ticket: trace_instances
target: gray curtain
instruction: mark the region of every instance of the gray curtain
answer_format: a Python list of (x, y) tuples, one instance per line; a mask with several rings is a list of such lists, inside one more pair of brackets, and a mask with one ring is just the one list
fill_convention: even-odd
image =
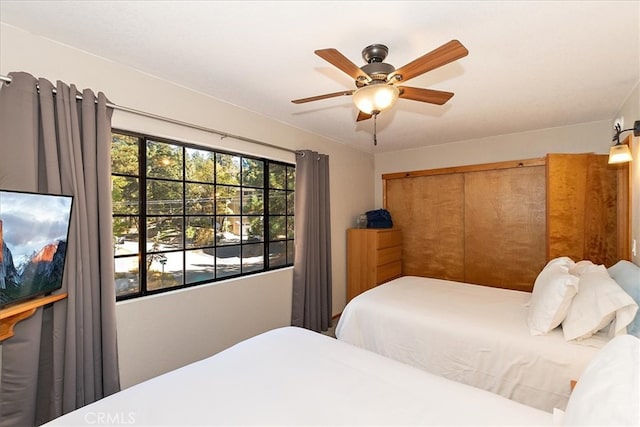
[(102, 92), (96, 97), (91, 90), (84, 90), (79, 101), (76, 87), (57, 82), (55, 96), (51, 82), (21, 72), (10, 74), (12, 82), (0, 88), (0, 188), (70, 195), (74, 198), (62, 292), (68, 292), (68, 298), (37, 311), (34, 316), (17, 324), (14, 336), (2, 342), (2, 365), (0, 387), (0, 426), (37, 425), (115, 392), (120, 388), (117, 356), (110, 186), (110, 150), (112, 109), (107, 107), (107, 100)]
[(295, 251), (293, 276), (292, 325), (302, 327), (319, 332), (325, 331), (331, 326), (332, 302), (331, 247), (329, 172), (329, 157), (309, 150), (305, 150), (297, 154), (296, 169), (295, 204)]

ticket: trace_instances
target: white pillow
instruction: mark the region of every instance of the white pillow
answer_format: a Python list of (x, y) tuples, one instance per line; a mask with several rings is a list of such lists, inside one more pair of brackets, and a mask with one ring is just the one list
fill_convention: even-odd
[(572, 267), (576, 264), (570, 257), (564, 256), (563, 257), (559, 257), (552, 259), (548, 261), (544, 268), (550, 267), (556, 264), (566, 265), (568, 267)]
[(562, 325), (565, 340), (584, 339), (589, 337), (614, 322), (610, 330), (610, 336), (626, 333), (626, 326), (634, 319), (638, 306), (630, 296), (611, 278), (603, 265), (593, 265), (586, 269), (579, 278), (579, 291), (572, 301)]
[[(622, 260), (617, 263), (608, 269), (609, 275), (622, 287), (624, 291), (632, 297), (636, 303), (640, 305), (640, 267), (630, 261)], [(627, 333), (628, 333), (640, 338), (640, 311), (636, 313), (635, 319), (627, 326)]]
[(583, 260), (576, 262), (569, 270), (570, 274), (572, 274), (579, 277), (580, 276), (592, 266), (594, 265), (592, 261), (588, 260)]
[(527, 321), (531, 335), (542, 335), (546, 334), (561, 324), (565, 317), (572, 299), (578, 290), (578, 277), (571, 275), (568, 270), (574, 263), (569, 257), (561, 257), (549, 261), (536, 278), (529, 306)]
[(613, 339), (596, 354), (578, 380), (575, 388), (571, 394), (563, 418), (564, 425), (597, 425), (636, 426), (640, 425), (640, 339), (630, 335), (621, 335)]

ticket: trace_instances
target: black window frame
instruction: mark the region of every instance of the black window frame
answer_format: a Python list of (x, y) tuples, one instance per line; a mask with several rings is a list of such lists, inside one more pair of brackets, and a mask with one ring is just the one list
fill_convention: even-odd
[[(137, 257), (137, 290), (119, 294), (118, 280), (122, 278), (116, 268), (116, 301), (123, 301), (207, 284), (287, 268), (293, 266), (294, 250), (293, 224), (295, 217), (293, 206), (295, 190), (295, 164), (206, 146), (122, 129), (112, 129), (112, 145), (116, 140), (116, 134), (137, 140), (137, 175), (111, 171), (112, 184), (115, 177), (130, 179), (137, 179), (138, 202), (137, 213), (115, 213), (115, 202), (111, 213), (114, 224), (117, 218), (137, 218), (137, 254), (117, 254), (115, 245), (121, 242), (114, 229), (114, 268), (118, 260), (132, 260)], [(245, 228), (244, 218), (262, 217), (262, 240), (244, 241), (242, 234), (237, 244), (218, 244), (216, 218), (221, 216), (217, 211), (217, 193), (214, 197), (212, 214), (191, 214), (187, 212), (187, 188), (189, 184), (199, 184), (210, 185), (217, 190), (217, 186), (226, 186), (238, 189), (240, 210), (232, 216), (240, 218), (240, 230)], [(186, 266), (187, 253), (194, 248), (187, 244), (187, 220), (192, 217), (211, 218), (214, 236), (212, 244), (199, 247), (211, 250), (215, 253), (222, 248), (229, 250), (237, 249), (240, 256), (238, 272), (217, 277), (218, 265), (214, 266), (213, 277), (188, 283), (187, 279), (189, 272)], [(163, 144), (179, 147), (181, 151), (182, 175), (180, 179), (148, 176), (147, 149), (149, 142)], [(180, 183), (182, 190), (182, 200), (181, 213), (172, 214), (147, 213), (148, 198), (147, 185), (150, 181), (156, 182)], [(182, 223), (180, 247), (172, 249), (148, 249), (148, 230), (146, 226), (149, 219), (157, 217), (180, 218)], [(159, 260), (162, 265), (161, 281), (165, 277), (164, 266), (166, 262), (166, 254), (182, 253), (182, 268), (181, 283), (172, 286), (149, 289), (147, 261)], [(188, 149), (192, 149), (212, 153), (214, 170), (211, 182), (188, 180), (186, 170), (188, 160), (186, 154)], [(238, 184), (217, 183), (218, 155), (239, 158), (240, 178)], [(245, 184), (243, 169), (246, 160), (263, 164), (262, 183), (253, 185)], [(262, 212), (257, 214), (243, 212), (244, 194), (262, 190)], [(252, 247), (256, 249), (261, 244), (262, 268), (245, 267), (243, 253)], [(285, 213), (270, 214), (270, 196), (271, 192), (284, 192)], [(271, 186), (269, 172), (273, 167), (284, 168), (284, 188)], [(270, 232), (270, 224), (271, 216), (285, 222), (285, 234), (271, 239)], [(269, 248), (271, 244), (284, 249), (284, 260), (272, 261)], [(132, 275), (130, 270), (125, 275)]]

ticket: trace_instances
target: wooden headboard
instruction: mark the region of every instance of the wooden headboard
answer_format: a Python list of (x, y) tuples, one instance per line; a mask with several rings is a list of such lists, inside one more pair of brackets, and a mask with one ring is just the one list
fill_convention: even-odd
[(384, 205), (391, 213), (395, 225), (403, 231), (403, 274), (438, 278), (520, 290), (531, 291), (537, 275), (548, 260), (560, 256), (568, 256), (575, 260), (587, 259), (609, 266), (621, 259), (629, 259), (628, 242), (630, 231), (628, 165), (614, 167), (607, 164), (607, 155), (585, 154), (550, 154), (543, 158), (388, 174), (383, 175)]

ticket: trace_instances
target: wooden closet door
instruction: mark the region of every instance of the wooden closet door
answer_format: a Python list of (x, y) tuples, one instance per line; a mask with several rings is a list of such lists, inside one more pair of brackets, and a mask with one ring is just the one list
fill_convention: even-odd
[(465, 173), (465, 213), (464, 218), (465, 278), (466, 282), (527, 291), (531, 291), (536, 277), (546, 262), (546, 211), (545, 200), (546, 190), (544, 165)]
[(548, 154), (547, 159), (547, 177), (548, 185), (547, 204), (548, 208), (547, 215), (547, 231), (548, 239), (547, 258), (551, 259), (561, 256), (567, 256), (576, 261), (583, 259), (584, 239), (583, 225), (585, 220), (585, 212), (584, 208), (586, 195), (587, 173), (588, 154)]
[(423, 176), (400, 179), (394, 179), (386, 181), (386, 205), (392, 216), (394, 226), (403, 229), (403, 262), (402, 267), (403, 275), (411, 275), (460, 281), (464, 280), (464, 184), (463, 175), (459, 173)]

